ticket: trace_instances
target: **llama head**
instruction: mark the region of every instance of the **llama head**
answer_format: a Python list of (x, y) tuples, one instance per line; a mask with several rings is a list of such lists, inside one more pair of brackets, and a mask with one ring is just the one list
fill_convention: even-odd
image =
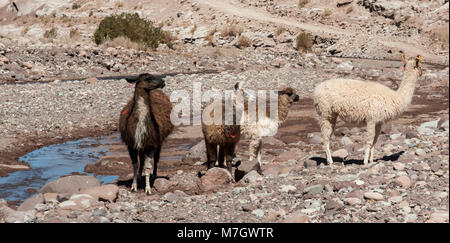
[(407, 61), (404, 54), (401, 55), (401, 60), (403, 64), (403, 70), (405, 70), (407, 72), (416, 72), (419, 77), (423, 74), (422, 65), (424, 63), (424, 59), (421, 55), (417, 55), (415, 58), (411, 58), (408, 60)]
[(163, 88), (165, 85), (165, 81), (160, 78), (158, 78), (152, 75), (147, 73), (144, 73), (134, 78), (127, 78), (126, 80), (130, 83), (136, 83), (136, 88), (142, 88), (147, 90), (151, 90), (159, 88)]
[(247, 87), (247, 82), (243, 81), (239, 81), (241, 82), (237, 82), (234, 87), (235, 89), (236, 94), (239, 99), (252, 99), (256, 98), (252, 94), (248, 93), (245, 87), (246, 85)]
[(287, 88), (285, 88), (277, 92), (279, 96), (283, 95), (287, 95), (285, 96), (289, 97), (290, 103), (294, 102), (299, 101), (299, 97), (296, 93), (295, 90), (289, 87)]

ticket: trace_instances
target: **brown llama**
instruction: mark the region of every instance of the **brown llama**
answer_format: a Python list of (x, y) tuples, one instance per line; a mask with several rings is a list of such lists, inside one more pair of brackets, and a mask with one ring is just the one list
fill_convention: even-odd
[[(134, 176), (131, 191), (137, 191), (137, 187), (138, 167), (139, 167), (139, 176), (144, 171), (146, 178), (145, 194), (151, 194), (150, 181), (150, 172), (153, 163), (153, 178), (155, 179), (157, 175), (157, 164), (159, 160), (162, 144), (164, 140), (172, 131), (174, 127), (170, 119), (172, 104), (166, 95), (161, 91), (156, 89), (165, 87), (164, 81), (149, 74), (140, 74), (139, 77), (126, 79), (130, 83), (136, 83), (135, 88), (134, 96), (122, 110), (120, 115), (119, 128), (122, 140), (128, 147), (129, 154), (132, 161)], [(138, 164), (138, 157), (139, 155), (140, 167)]]

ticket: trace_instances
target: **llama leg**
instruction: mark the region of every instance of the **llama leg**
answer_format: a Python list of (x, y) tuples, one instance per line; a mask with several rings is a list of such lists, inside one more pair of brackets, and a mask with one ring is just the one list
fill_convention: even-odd
[(226, 152), (225, 149), (225, 145), (221, 145), (219, 146), (219, 150), (218, 163), (219, 167), (223, 168), (225, 167), (224, 164), (225, 156)]
[(236, 145), (235, 143), (230, 143), (226, 145), (226, 150), (225, 155), (226, 153), (226, 158), (227, 168), (230, 173), (232, 173), (232, 163), (234, 156)]
[(146, 154), (144, 164), (144, 173), (146, 178), (145, 179), (146, 184), (145, 187), (145, 192), (148, 196), (149, 195), (151, 194), (150, 181), (150, 173), (152, 169), (152, 162), (154, 162), (154, 151), (152, 150), (148, 151), (146, 151)]
[(154, 179), (154, 181), (157, 177), (157, 163), (159, 162), (160, 156), (161, 148), (157, 148), (155, 151), (154, 156), (154, 162), (153, 175), (152, 175)]
[(217, 144), (210, 144), (206, 143), (207, 157), (207, 163), (208, 169), (209, 169), (215, 166), (215, 162), (217, 161)]
[(249, 146), (249, 161), (251, 161), (257, 157), (258, 150), (260, 146), (260, 140), (262, 140), (258, 137), (260, 136), (255, 135), (251, 136)]
[(370, 152), (370, 151), (372, 147), (375, 136), (375, 128), (376, 126), (374, 122), (370, 121), (368, 121), (367, 124), (367, 134), (365, 151), (364, 158), (364, 165), (367, 165), (369, 160)]
[(371, 163), (373, 162), (374, 152), (374, 148), (379, 136), (380, 132), (381, 132), (381, 128), (383, 123), (379, 122), (381, 123), (377, 123), (375, 127), (375, 133), (372, 145), (370, 152), (369, 163)]
[(333, 162), (331, 154), (330, 147), (329, 142), (330, 144), (330, 138), (333, 131), (334, 124), (331, 123), (328, 119), (322, 118), (321, 118), (319, 122), (321, 129), (322, 140), (323, 146), (324, 151), (325, 149), (327, 159), (327, 163), (331, 166)]
[(145, 157), (145, 152), (141, 150), (139, 153), (139, 162), (140, 160), (139, 167), (138, 180), (140, 180), (142, 176), (143, 172)]
[(128, 149), (130, 157), (132, 161), (133, 171), (133, 182), (131, 187), (131, 191), (137, 191), (137, 186), (138, 168), (138, 151), (132, 148), (130, 148)]
[(261, 165), (261, 152), (262, 144), (262, 140), (261, 138), (257, 139), (259, 140), (257, 145), (256, 152), (256, 157), (259, 164)]

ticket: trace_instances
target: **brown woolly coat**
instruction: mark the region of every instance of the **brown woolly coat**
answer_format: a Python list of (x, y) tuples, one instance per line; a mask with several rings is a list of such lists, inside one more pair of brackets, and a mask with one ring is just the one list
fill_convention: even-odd
[[(214, 107), (222, 108), (222, 125), (210, 124), (212, 125), (207, 125), (202, 121), (202, 131), (204, 135), (205, 141), (208, 144), (213, 144), (224, 145), (228, 143), (235, 143), (239, 142), (240, 138), (240, 125), (225, 125), (225, 103), (223, 102), (221, 103), (214, 103), (208, 106), (207, 109), (212, 109), (210, 115), (211, 118), (214, 118)], [(237, 114), (233, 113), (233, 124), (236, 124), (235, 119), (236, 121), (236, 115)]]
[[(142, 145), (143, 148), (150, 148), (148, 147), (160, 148), (164, 140), (172, 131), (174, 127), (170, 120), (170, 115), (172, 108), (172, 104), (166, 95), (161, 90), (152, 90), (148, 92), (143, 89), (139, 89), (134, 96), (139, 95), (144, 98), (144, 102), (149, 108), (149, 114), (147, 118), (147, 132), (144, 137)], [(139, 112), (137, 108), (135, 97), (133, 97), (122, 110), (120, 115), (119, 128), (122, 141), (130, 147), (133, 147), (135, 143), (135, 139), (134, 137), (139, 118)]]

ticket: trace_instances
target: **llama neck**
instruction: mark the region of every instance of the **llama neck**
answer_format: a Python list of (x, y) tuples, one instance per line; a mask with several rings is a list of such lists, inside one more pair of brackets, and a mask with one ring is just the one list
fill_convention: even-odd
[(289, 98), (285, 95), (280, 95), (278, 98), (278, 125), (281, 125), (286, 119), (288, 114), (289, 108), (291, 104)]
[(134, 147), (136, 149), (141, 149), (143, 145), (147, 132), (147, 123), (150, 112), (150, 106), (146, 104), (148, 104), (149, 95), (147, 91), (141, 88), (135, 88), (134, 103), (135, 103), (133, 112), (137, 116), (137, 120), (136, 129), (134, 135), (135, 142)]
[(400, 105), (402, 106), (402, 110), (406, 109), (407, 106), (411, 103), (415, 88), (416, 82), (418, 79), (418, 73), (414, 71), (407, 71), (405, 74), (403, 79), (397, 91), (396, 91), (398, 95), (398, 98), (401, 99)]

